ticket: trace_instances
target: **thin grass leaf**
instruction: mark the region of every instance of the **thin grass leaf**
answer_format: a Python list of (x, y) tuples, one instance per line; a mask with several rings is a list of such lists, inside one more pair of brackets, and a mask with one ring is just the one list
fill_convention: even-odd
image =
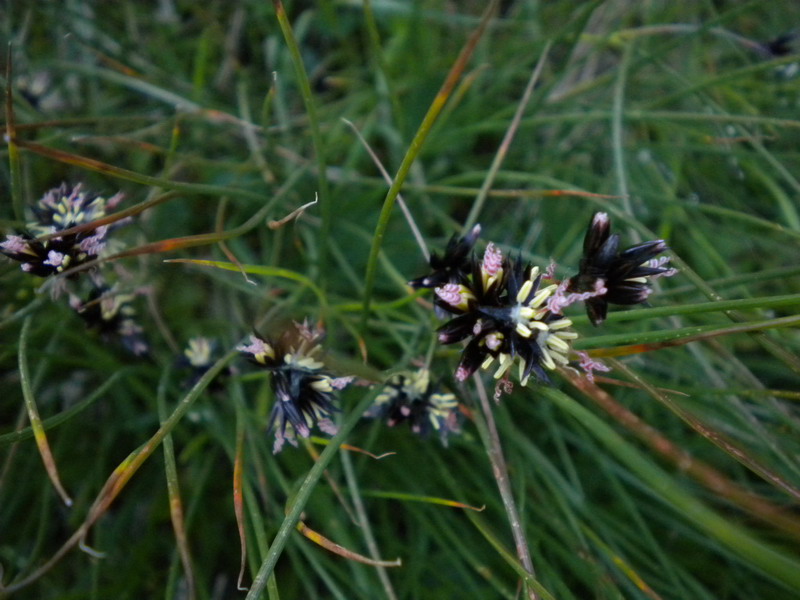
[[(685, 327), (671, 330), (629, 334), (617, 334), (578, 339), (573, 346), (579, 350), (591, 349), (590, 354), (595, 357), (614, 356), (620, 356), (651, 351), (668, 347), (684, 345), (691, 342), (709, 339), (720, 336), (779, 328), (790, 327), (800, 323), (800, 315), (747, 322), (735, 325), (725, 326), (710, 325), (706, 326)], [(629, 344), (603, 348), (621, 342), (635, 342)]]
[(400, 558), (390, 561), (373, 559), (359, 554), (347, 549), (340, 545), (333, 542), (329, 539), (305, 525), (301, 520), (296, 526), (297, 530), (305, 537), (320, 546), (333, 553), (350, 560), (376, 567), (398, 567), (402, 566), (402, 562)]
[(27, 349), (32, 317), (28, 316), (23, 323), (19, 343), (19, 363), (20, 381), (27, 411), (31, 423), (31, 427), (41, 458), (51, 482), (66, 506), (71, 507), (73, 502), (65, 490), (60, 480), (57, 467), (50, 448), (45, 431), (40, 418), (32, 387), (27, 355)]
[[(127, 373), (123, 371), (118, 371), (112, 375), (89, 395), (68, 409), (56, 415), (54, 415), (40, 422), (41, 428), (45, 431), (52, 429), (70, 420), (88, 408), (105, 394), (107, 390), (123, 376)], [(6, 434), (0, 435), (0, 448), (10, 444), (17, 443), (36, 436), (33, 427), (31, 426), (12, 432)]]
[(434, 98), (403, 159), (383, 203), (375, 230), (366, 267), (364, 296), (361, 329), (364, 331), (370, 310), (379, 254), (389, 221), (394, 203), (413, 163), (417, 157), (430, 131), (454, 89), (499, 3), (498, 0), (492, 0), (484, 12), (477, 28), (470, 36)]
[(237, 403), (237, 426), (236, 445), (233, 474), (233, 503), (240, 543), (240, 568), (237, 580), (237, 589), (244, 592), (247, 588), (243, 587), (243, 581), (247, 559), (247, 541), (245, 523), (243, 495), (243, 482), (244, 438), (245, 434), (244, 419), (241, 408)]
[[(654, 398), (663, 404), (708, 440), (722, 449), (730, 456), (743, 464), (766, 481), (781, 489), (800, 503), (800, 490), (760, 461), (744, 448), (730, 440), (725, 434), (710, 427), (681, 407), (660, 390), (655, 389), (647, 382), (621, 361), (612, 358), (609, 363), (616, 370), (625, 374), (650, 394)], [(796, 535), (800, 530), (795, 522), (789, 524), (782, 522), (779, 528)], [(759, 511), (760, 515), (766, 516), (770, 511)]]
[(177, 191), (195, 195), (218, 196), (228, 195), (262, 203), (265, 195), (247, 190), (215, 185), (186, 183), (141, 174), (90, 158), (49, 147), (30, 141), (17, 139), (18, 147), (53, 160), (127, 181), (143, 185)]
[(520, 122), (531, 98), (535, 86), (539, 79), (551, 46), (549, 41), (545, 46), (528, 81), (513, 118), (507, 130), (487, 173), (486, 177), (471, 208), (463, 227), (463, 232), (468, 232), (475, 224), (499, 170), (508, 152), (510, 146), (519, 127)]
[(415, 494), (403, 492), (397, 492), (381, 490), (366, 490), (362, 492), (366, 496), (374, 497), (426, 503), (481, 512), (485, 510), (485, 505), (478, 507), (454, 500), (445, 498)]
[[(183, 504), (181, 495), (174, 450), (174, 446), (171, 434), (164, 436), (163, 444), (165, 468), (170, 515), (178, 551), (183, 567), (186, 580), (186, 593), (189, 599), (193, 600), (196, 596), (195, 589), (195, 578), (185, 521)], [(166, 386), (170, 373), (170, 369), (165, 369), (164, 374), (160, 383), (157, 396), (159, 417), (162, 423), (166, 419), (167, 415), (165, 400)]]
[(661, 598), (631, 566), (627, 561), (616, 553), (607, 545), (602, 540), (597, 534), (588, 527), (584, 525), (582, 530), (611, 562), (641, 591), (649, 598), (656, 600), (661, 600)]
[(523, 567), (511, 551), (506, 548), (495, 534), (491, 530), (488, 524), (477, 513), (467, 512), (466, 515), (476, 528), (500, 555), (508, 565), (512, 567), (519, 577), (523, 579), (543, 600), (555, 600), (555, 597), (537, 581), (535, 577)]
[(191, 389), (157, 431), (145, 444), (130, 454), (116, 467), (93, 502), (83, 523), (49, 560), (30, 574), (8, 586), (0, 587), (0, 591), (10, 594), (31, 585), (51, 569), (75, 546), (82, 543), (92, 526), (100, 519), (133, 476), (158, 447), (166, 435), (170, 433), (205, 389), (235, 355), (236, 351), (231, 351), (214, 363)]
[(323, 289), (327, 276), (327, 241), (330, 234), (331, 222), (333, 213), (326, 174), (327, 152), (321, 133), (318, 115), (309, 80), (297, 41), (281, 0), (273, 0), (273, 5), (280, 28), (288, 47), (305, 107), (307, 112), (314, 146), (318, 176), (319, 197), (321, 202), (322, 224), (320, 230), (320, 249), (319, 262)]
[(723, 497), (734, 505), (775, 527), (778, 530), (800, 541), (800, 520), (776, 505), (736, 484), (718, 470), (703, 461), (691, 456), (688, 452), (675, 445), (671, 440), (616, 401), (613, 397), (586, 379), (570, 375), (570, 380), (573, 385), (602, 408), (612, 417), (646, 443), (655, 451), (694, 478), (713, 492)]
[(317, 297), (323, 307), (327, 307), (327, 302), (325, 294), (314, 282), (304, 275), (286, 269), (257, 265), (239, 265), (218, 261), (191, 259), (171, 259), (164, 261), (168, 263), (182, 263), (213, 267), (225, 270), (234, 271), (238, 271), (242, 270), (246, 273), (254, 275), (261, 275), (269, 277), (276, 277), (296, 281), (311, 290)]
[[(606, 322), (611, 323), (625, 321), (632, 321), (671, 316), (700, 314), (710, 312), (756, 309), (763, 310), (767, 309), (800, 305), (800, 295), (793, 294), (779, 296), (732, 300), (721, 300), (717, 302), (709, 302), (690, 304), (683, 304), (649, 308), (638, 308), (633, 310), (615, 311), (608, 314)], [(579, 324), (588, 323), (588, 317), (582, 316), (570, 317), (573, 323)]]
[(751, 533), (715, 512), (687, 492), (665, 472), (655, 465), (598, 418), (567, 395), (554, 389), (544, 388), (540, 392), (566, 413), (575, 418), (613, 454), (639, 477), (648, 483), (653, 491), (698, 528), (727, 547), (741, 558), (743, 566), (759, 570), (795, 591), (800, 591), (800, 561), (795, 557), (773, 547), (754, 537)]

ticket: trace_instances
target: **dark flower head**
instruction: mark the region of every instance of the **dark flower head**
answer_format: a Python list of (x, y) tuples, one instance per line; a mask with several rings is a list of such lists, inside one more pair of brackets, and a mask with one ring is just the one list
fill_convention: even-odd
[(365, 416), (385, 418), (390, 428), (401, 422), (408, 422), (413, 432), (426, 437), (433, 430), (438, 433), (443, 443), (447, 443), (448, 433), (458, 431), (458, 401), (453, 394), (440, 392), (430, 379), (430, 373), (426, 368), (415, 372), (405, 372), (394, 375), (386, 382), (384, 390), (376, 397), (375, 403)]
[(609, 304), (633, 305), (645, 302), (652, 291), (647, 278), (674, 275), (675, 269), (664, 267), (669, 261), (669, 257), (654, 258), (669, 249), (663, 240), (650, 241), (619, 251), (620, 240), (619, 235), (610, 233), (610, 219), (606, 213), (598, 212), (593, 217), (584, 239), (583, 256), (580, 262), (578, 274), (568, 280), (567, 291), (587, 296), (583, 298), (589, 318), (594, 325), (598, 325), (606, 319)]
[(297, 326), (295, 331), (287, 331), (276, 343), (255, 335), (250, 335), (250, 344), (236, 347), (253, 362), (272, 373), (271, 385), (275, 398), (269, 421), (269, 429), (275, 431), (275, 442), (273, 450), (276, 454), (287, 440), (296, 447), (296, 435), (309, 438), (311, 428), (316, 424), (322, 431), (331, 435), (336, 434), (336, 427), (330, 419), (331, 414), (338, 410), (334, 404), (334, 390), (343, 388), (351, 381), (350, 377), (335, 378), (324, 370), (324, 364), (316, 358), (321, 349), (318, 343), (321, 335), (303, 326)]
[(472, 250), (480, 233), (480, 225), (476, 225), (465, 237), (452, 236), (442, 257), (432, 252), (429, 262), (432, 272), (425, 276), (409, 281), (409, 285), (414, 288), (434, 288), (449, 283), (457, 283), (466, 279), (470, 273), (472, 262)]
[(98, 331), (104, 340), (120, 342), (124, 348), (136, 356), (146, 356), (150, 350), (142, 328), (136, 321), (136, 312), (132, 304), (136, 294), (126, 293), (118, 293), (112, 288), (105, 286), (93, 287), (86, 302), (81, 302), (79, 298), (73, 296), (70, 301), (72, 308), (76, 310), (89, 328)]
[(63, 184), (58, 188), (48, 191), (33, 209), (35, 221), (28, 223), (27, 230), (15, 235), (8, 235), (0, 245), (0, 252), (20, 263), (23, 271), (42, 277), (60, 273), (66, 269), (77, 266), (97, 257), (105, 247), (108, 226), (101, 226), (76, 233), (53, 237), (41, 242), (37, 237), (53, 234), (97, 220), (106, 215), (106, 209), (116, 204), (122, 198), (119, 194), (107, 201), (103, 197), (82, 193), (80, 183), (71, 189)]
[(762, 49), (771, 57), (780, 57), (790, 55), (798, 50), (796, 42), (800, 36), (799, 32), (792, 31), (779, 35), (779, 36), (761, 44)]
[(546, 302), (556, 288), (555, 284), (541, 288), (542, 277), (537, 267), (524, 263), (520, 256), (512, 263), (502, 256), (501, 251), (490, 243), (481, 262), (474, 261), (470, 278), (462, 283), (450, 283), (435, 289), (437, 306), (454, 317), (438, 329), (438, 341), (447, 344), (468, 340), (456, 372), (456, 379), (463, 381), (480, 368), (487, 368), (496, 360), (500, 363), (494, 375), (497, 380), (505, 375), (514, 362), (519, 362), (519, 380), (526, 385), (532, 372), (542, 382), (549, 382), (546, 371), (568, 363), (569, 341), (576, 338), (577, 334), (566, 329), (573, 324), (559, 313), (550, 310)]

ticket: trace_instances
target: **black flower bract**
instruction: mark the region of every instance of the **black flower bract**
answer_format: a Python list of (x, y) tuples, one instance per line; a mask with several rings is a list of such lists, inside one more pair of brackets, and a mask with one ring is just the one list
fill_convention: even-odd
[(672, 275), (676, 270), (663, 266), (669, 261), (669, 257), (654, 258), (669, 249), (663, 240), (650, 241), (619, 251), (620, 239), (618, 234), (611, 234), (610, 219), (606, 213), (598, 212), (593, 216), (584, 239), (583, 254), (579, 267), (579, 272), (568, 281), (568, 292), (579, 293), (588, 292), (592, 295), (584, 300), (587, 313), (592, 323), (597, 326), (606, 319), (609, 304), (633, 305), (645, 302), (652, 291), (647, 278)]
[(468, 276), (472, 267), (472, 250), (480, 233), (480, 225), (476, 225), (465, 237), (452, 236), (442, 257), (432, 252), (429, 261), (429, 265), (433, 270), (428, 275), (409, 281), (409, 285), (414, 288), (434, 288), (449, 283), (458, 283), (464, 281)]

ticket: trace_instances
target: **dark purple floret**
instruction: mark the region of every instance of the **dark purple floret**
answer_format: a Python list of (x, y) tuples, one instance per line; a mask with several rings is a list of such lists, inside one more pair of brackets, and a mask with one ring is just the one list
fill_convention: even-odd
[(384, 418), (391, 427), (404, 422), (408, 423), (413, 432), (424, 437), (435, 431), (439, 434), (443, 444), (447, 443), (448, 433), (458, 432), (458, 401), (452, 393), (441, 392), (430, 378), (430, 373), (426, 368), (415, 372), (406, 372), (393, 375), (386, 383), (384, 389), (376, 398), (375, 403), (364, 416)]
[(351, 377), (336, 378), (325, 371), (323, 363), (315, 358), (320, 349), (318, 342), (321, 336), (304, 326), (297, 326), (295, 331), (287, 331), (276, 343), (255, 335), (251, 335), (250, 344), (237, 347), (253, 363), (271, 372), (271, 385), (274, 395), (274, 402), (269, 419), (269, 430), (275, 432), (274, 452), (278, 452), (286, 441), (297, 446), (296, 435), (306, 438), (310, 435), (311, 428), (316, 425), (324, 432), (332, 435), (336, 433), (336, 427), (329, 417), (336, 411), (334, 390), (341, 389), (351, 381)]
[(571, 293), (588, 293), (589, 297), (584, 300), (589, 319), (596, 326), (606, 319), (609, 304), (633, 305), (645, 302), (652, 291), (647, 278), (672, 275), (677, 271), (663, 266), (669, 261), (669, 257), (654, 258), (669, 249), (663, 240), (650, 241), (619, 251), (620, 240), (619, 235), (610, 233), (610, 219), (606, 213), (598, 212), (593, 217), (584, 239), (583, 257), (580, 262), (578, 274), (568, 280), (567, 291)]
[(148, 355), (150, 350), (142, 328), (136, 320), (136, 312), (132, 303), (136, 295), (129, 293), (120, 293), (106, 286), (99, 286), (92, 289), (86, 302), (81, 302), (78, 298), (73, 296), (70, 303), (86, 324), (88, 328), (97, 331), (104, 340), (111, 342), (119, 342), (126, 350), (139, 357)]
[(452, 236), (442, 257), (434, 253), (430, 256), (429, 262), (432, 272), (425, 276), (409, 281), (409, 285), (414, 288), (434, 288), (449, 283), (460, 283), (468, 276), (472, 269), (472, 250), (480, 233), (480, 225), (476, 225), (465, 237)]
[(85, 225), (105, 216), (107, 208), (112, 207), (123, 198), (119, 194), (108, 200), (101, 197), (83, 192), (80, 183), (71, 189), (63, 183), (59, 188), (55, 188), (47, 192), (32, 209), (36, 220), (27, 225), (27, 229), (16, 234), (6, 236), (6, 240), (0, 243), (0, 252), (13, 260), (20, 262), (23, 271), (42, 277), (53, 275), (87, 262), (99, 256), (105, 246), (108, 226), (104, 225), (74, 233), (58, 235), (42, 241), (38, 238), (59, 233), (80, 225)]
[(555, 285), (541, 286), (543, 278), (538, 268), (525, 262), (519, 257), (513, 262), (507, 259), (495, 245), (489, 243), (481, 261), (472, 258), (469, 270), (457, 281), (446, 282), (435, 288), (435, 305), (440, 315), (451, 318), (438, 329), (438, 339), (443, 345), (467, 341), (455, 374), (456, 379), (463, 381), (481, 368), (488, 368), (497, 360), (496, 378), (504, 377), (515, 362), (519, 364), (518, 378), (524, 386), (532, 374), (540, 381), (549, 382), (546, 371), (568, 363), (569, 343), (577, 335), (567, 329), (572, 323), (558, 312), (550, 310), (545, 303), (555, 290)]

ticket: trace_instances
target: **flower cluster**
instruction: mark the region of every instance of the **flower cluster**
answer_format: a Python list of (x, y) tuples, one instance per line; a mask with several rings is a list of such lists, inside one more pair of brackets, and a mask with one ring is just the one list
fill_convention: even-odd
[[(66, 288), (70, 279), (69, 304), (82, 318), (90, 329), (97, 330), (105, 340), (115, 339), (136, 356), (142, 356), (150, 352), (142, 328), (137, 324), (132, 303), (136, 294), (119, 291), (118, 285), (108, 283), (104, 273), (98, 266), (89, 271), (90, 278), (75, 283), (77, 274), (71, 270), (99, 257), (106, 248), (111, 225), (94, 225), (122, 200), (122, 193), (107, 199), (85, 191), (80, 183), (72, 187), (65, 184), (50, 190), (31, 209), (33, 218), (27, 225), (25, 230), (7, 236), (0, 244), (0, 252), (11, 259), (20, 262), (22, 271), (44, 278), (64, 274), (52, 288), (54, 299)], [(119, 220), (115, 226), (125, 222)]]
[(441, 392), (431, 380), (430, 373), (426, 368), (413, 372), (406, 372), (395, 374), (387, 381), (383, 390), (375, 399), (375, 404), (367, 411), (366, 416), (376, 418), (385, 418), (390, 428), (401, 422), (407, 422), (414, 433), (426, 436), (432, 431), (437, 432), (446, 446), (448, 433), (458, 432), (458, 401), (452, 393)]
[[(35, 221), (29, 223), (26, 230), (14, 235), (6, 235), (6, 240), (0, 243), (0, 252), (20, 263), (23, 271), (42, 277), (47, 277), (87, 262), (97, 257), (105, 247), (108, 226), (104, 225), (65, 235), (54, 235), (75, 227), (88, 224), (106, 215), (106, 210), (117, 204), (123, 198), (119, 193), (109, 200), (83, 192), (80, 184), (70, 189), (65, 183), (58, 188), (48, 191), (33, 209)], [(41, 241), (38, 238), (53, 235)]]
[(464, 238), (452, 237), (442, 257), (435, 254), (430, 259), (431, 273), (408, 283), (414, 288), (433, 288), (436, 295), (434, 302), (438, 315), (451, 319), (438, 329), (438, 340), (444, 344), (467, 342), (454, 375), (462, 382), (480, 368), (488, 369), (497, 360), (494, 377), (507, 382), (506, 373), (517, 362), (519, 382), (526, 386), (532, 373), (540, 382), (549, 382), (548, 372), (565, 365), (574, 357), (591, 379), (593, 370), (608, 370), (605, 366), (582, 353), (572, 351), (570, 342), (578, 336), (571, 329), (572, 321), (563, 316), (564, 309), (572, 303), (583, 301), (592, 324), (599, 325), (606, 317), (609, 304), (630, 305), (645, 302), (651, 292), (649, 280), (661, 276), (671, 276), (676, 270), (666, 267), (669, 257), (656, 258), (668, 248), (663, 240), (655, 240), (620, 250), (619, 234), (611, 234), (608, 214), (600, 212), (594, 215), (585, 237), (583, 257), (576, 275), (559, 283), (554, 280), (551, 267), (546, 273), (519, 257), (511, 261), (492, 243), (488, 244), (481, 261), (472, 253), (481, 228), (477, 226)]
[[(462, 382), (479, 368), (489, 368), (495, 360), (499, 363), (494, 378), (502, 378), (516, 361), (519, 365), (519, 380), (526, 386), (531, 374), (541, 381), (549, 381), (546, 371), (568, 362), (569, 342), (578, 335), (568, 329), (572, 323), (562, 315), (549, 309), (546, 302), (556, 289), (555, 285), (543, 286), (539, 268), (525, 262), (519, 257), (511, 262), (493, 243), (488, 245), (481, 262), (459, 250), (473, 247), (479, 229), (475, 228), (467, 238), (451, 241), (444, 258), (430, 261), (435, 272), (424, 279), (428, 282), (437, 282), (435, 305), (452, 319), (437, 330), (439, 342), (450, 344), (469, 340), (462, 354), (455, 377)], [(457, 273), (458, 277), (450, 277), (437, 265), (446, 265), (450, 273)]]
[(249, 344), (237, 346), (237, 349), (249, 358), (251, 362), (271, 372), (271, 385), (274, 395), (274, 403), (269, 419), (270, 427), (275, 433), (273, 452), (278, 453), (286, 440), (293, 445), (297, 446), (296, 435), (309, 438), (311, 428), (316, 424), (320, 430), (331, 435), (336, 434), (336, 427), (330, 418), (332, 413), (338, 410), (335, 405), (334, 390), (342, 389), (351, 381), (351, 377), (334, 377), (324, 370), (324, 364), (316, 358), (322, 350), (319, 344), (321, 334), (302, 325), (296, 325), (295, 329), (287, 331), (275, 342), (263, 338), (257, 335), (251, 335)]
[(136, 312), (132, 305), (135, 295), (122, 293), (101, 285), (93, 288), (86, 302), (81, 302), (77, 297), (73, 296), (70, 302), (72, 306), (85, 322), (87, 327), (98, 331), (105, 340), (119, 340), (124, 348), (136, 356), (146, 356), (149, 352), (149, 346), (144, 336), (143, 329), (135, 320)]
[(581, 295), (580, 299), (584, 301), (588, 317), (594, 325), (598, 325), (606, 319), (609, 304), (633, 305), (645, 302), (653, 290), (649, 287), (649, 279), (676, 274), (676, 270), (664, 266), (670, 261), (669, 257), (655, 258), (668, 249), (664, 240), (653, 240), (619, 251), (620, 239), (618, 234), (610, 234), (610, 218), (606, 213), (598, 212), (593, 216), (584, 239), (583, 254), (577, 274), (566, 281), (565, 290), (570, 293)]

